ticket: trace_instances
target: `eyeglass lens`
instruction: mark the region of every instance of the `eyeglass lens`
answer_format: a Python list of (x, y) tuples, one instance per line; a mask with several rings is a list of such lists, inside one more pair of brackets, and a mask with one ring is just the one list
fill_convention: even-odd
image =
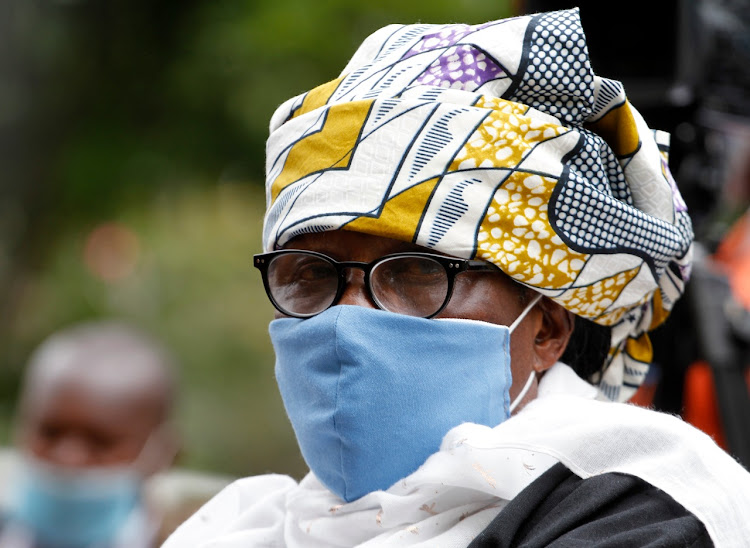
[[(373, 298), (381, 308), (393, 312), (414, 316), (431, 316), (439, 310), (446, 298), (449, 288), (448, 274), (442, 264), (435, 260), (427, 257), (404, 256), (387, 258), (375, 265), (370, 274), (370, 288)], [(337, 296), (339, 280), (336, 267), (326, 259), (305, 253), (289, 253), (273, 257), (267, 270), (269, 288), (272, 298), (282, 310), (292, 314), (305, 316), (319, 313), (331, 306)]]
[(402, 314), (414, 316), (429, 316), (437, 312), (442, 305), (446, 297), (449, 283), (447, 273), (444, 267), (435, 260), (424, 257), (407, 257), (390, 258), (378, 263), (372, 271), (370, 277), (370, 284), (373, 297), (383, 309)]
[(303, 253), (290, 253), (274, 257), (269, 264), (267, 274), (270, 293), (277, 305), (284, 311), (300, 315), (313, 315), (321, 312), (331, 306), (336, 297), (338, 286), (338, 275), (335, 266), (329, 262), (321, 258)]

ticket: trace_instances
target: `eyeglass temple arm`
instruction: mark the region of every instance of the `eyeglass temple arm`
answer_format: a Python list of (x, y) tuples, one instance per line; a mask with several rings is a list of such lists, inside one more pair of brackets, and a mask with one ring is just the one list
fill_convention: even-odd
[(476, 271), (493, 271), (500, 270), (498, 266), (483, 260), (468, 260), (466, 264), (467, 265), (466, 269)]

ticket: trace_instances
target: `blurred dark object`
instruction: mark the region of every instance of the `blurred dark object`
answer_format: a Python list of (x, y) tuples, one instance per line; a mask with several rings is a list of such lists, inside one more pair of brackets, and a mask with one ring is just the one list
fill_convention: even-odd
[[(750, 430), (747, 425), (750, 418), (750, 400), (746, 379), (747, 349), (750, 344), (750, 325), (747, 313), (733, 295), (727, 274), (711, 257), (703, 257), (695, 263), (691, 281), (685, 296), (691, 316), (695, 322), (695, 333), (699, 358), (708, 364), (711, 376), (703, 379), (704, 383), (713, 383), (720, 422), (711, 432), (717, 440), (726, 444), (726, 449), (745, 465), (750, 465)], [(688, 380), (685, 384), (684, 417), (694, 423), (704, 420), (701, 416), (691, 417), (690, 405), (696, 405), (701, 396), (695, 391), (701, 388)], [(706, 367), (700, 363), (690, 365), (687, 371), (688, 376), (696, 374), (694, 368)]]
[[(743, 289), (732, 279), (750, 279), (750, 268), (740, 269), (736, 262), (750, 263), (750, 246), (733, 246), (729, 254), (734, 258), (733, 269), (718, 255), (731, 229), (750, 205), (750, 8), (748, 0), (681, 0), (628, 2), (621, 10), (603, 2), (580, 2), (545, 0), (520, 0), (515, 3), (515, 13), (530, 13), (579, 7), (594, 71), (601, 76), (622, 81), (629, 98), (651, 127), (672, 133), (670, 165), (692, 218), (696, 239), (696, 258), (693, 276), (683, 299), (677, 303), (669, 321), (653, 333), (655, 374), (649, 381), (657, 384), (643, 387), (649, 394), (647, 403), (663, 411), (681, 414), (709, 433), (746, 466), (750, 466), (750, 400), (747, 367), (750, 362), (750, 305), (742, 296)], [(750, 230), (737, 228), (734, 232), (746, 233), (750, 243)]]

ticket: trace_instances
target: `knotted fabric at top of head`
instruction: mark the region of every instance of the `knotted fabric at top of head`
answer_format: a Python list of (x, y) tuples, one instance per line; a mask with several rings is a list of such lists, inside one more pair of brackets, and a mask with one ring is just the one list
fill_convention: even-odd
[(593, 75), (577, 9), (512, 18), (479, 25), (390, 25), (367, 37), (339, 78), (283, 103), (273, 116), (267, 147), (267, 212), (264, 229), (264, 249), (270, 250), (301, 234), (340, 229), (358, 231), (405, 241), (459, 257), (490, 260), (517, 281), (549, 297), (576, 314), (612, 328), (611, 350), (603, 372), (592, 380), (609, 400), (628, 400), (644, 379), (652, 353), (647, 331), (662, 323), (683, 291), (690, 267), (692, 230), (687, 211), (667, 166), (668, 134), (651, 130), (627, 100), (621, 83)]

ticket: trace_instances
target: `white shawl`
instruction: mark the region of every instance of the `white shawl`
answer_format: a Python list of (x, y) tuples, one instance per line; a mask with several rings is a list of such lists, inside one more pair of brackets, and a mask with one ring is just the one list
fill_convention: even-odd
[(251, 546), (300, 548), (357, 546), (366, 547), (415, 546), (464, 547), (484, 529), (506, 503), (558, 461), (583, 479), (612, 471), (638, 476), (671, 496), (702, 521), (717, 547), (743, 546), (750, 537), (750, 474), (707, 436), (675, 417), (627, 404), (597, 401), (597, 390), (578, 378), (569, 367), (558, 363), (542, 378), (537, 399), (508, 421), (494, 428), (466, 423), (451, 430), (444, 439), (440, 451), (429, 457), (420, 469), (385, 491), (374, 492), (347, 504), (327, 490), (311, 473), (298, 484), (287, 476), (267, 475), (237, 480), (208, 503), (174, 533), (163, 547), (244, 548)]

